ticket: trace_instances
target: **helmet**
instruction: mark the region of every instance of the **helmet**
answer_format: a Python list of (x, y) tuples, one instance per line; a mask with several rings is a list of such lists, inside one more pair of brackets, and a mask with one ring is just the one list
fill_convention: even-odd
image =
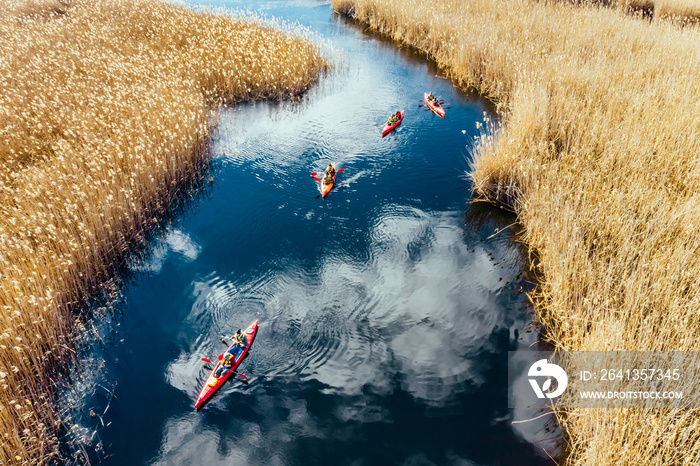
[(236, 334), (240, 334), (242, 333), (242, 329), (239, 328), (236, 333)]
[(227, 361), (231, 361), (232, 357), (232, 355), (230, 353), (226, 352), (223, 357), (223, 359)]

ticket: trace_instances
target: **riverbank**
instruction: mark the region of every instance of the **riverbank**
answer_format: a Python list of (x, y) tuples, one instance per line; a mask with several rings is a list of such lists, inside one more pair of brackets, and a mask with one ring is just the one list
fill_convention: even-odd
[[(423, 0), (411, 0), (397, 4), (383, 0), (333, 0), (334, 8), (405, 44), (426, 52), (460, 87), (474, 89), (496, 102), (504, 123), (495, 138), (484, 137), (476, 147), (473, 173), (475, 195), (515, 210), (526, 230), (524, 238), (537, 258), (543, 280), (533, 298), (548, 339), (560, 350), (694, 350), (700, 323), (700, 246), (696, 240), (699, 220), (700, 164), (698, 160), (700, 121), (698, 86), (700, 34), (694, 27), (679, 28), (668, 22), (639, 20), (618, 9), (523, 1), (450, 0), (436, 4)], [(569, 433), (568, 464), (694, 464), (700, 461), (699, 413), (695, 411), (575, 410), (559, 417)]]
[(212, 105), (256, 99), (277, 99), (300, 96), (328, 66), (317, 47), (292, 29), (282, 32), (252, 21), (202, 13), (156, 1), (134, 0), (15, 0), (4, 6), (0, 16), (0, 179), (0, 264), (0, 433), (3, 437), (0, 464), (45, 463), (56, 456), (60, 441), (56, 433), (71, 422), (57, 414), (52, 389), (57, 369), (71, 358), (71, 340), (80, 323), (76, 311), (100, 291), (102, 282), (118, 274), (133, 247), (143, 244), (150, 233), (177, 204), (188, 187), (198, 184), (207, 174)]

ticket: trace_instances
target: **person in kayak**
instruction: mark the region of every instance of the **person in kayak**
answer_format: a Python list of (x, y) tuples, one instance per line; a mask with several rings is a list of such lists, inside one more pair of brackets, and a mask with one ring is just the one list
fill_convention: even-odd
[(433, 103), (436, 103), (437, 101), (436, 97), (430, 92), (428, 96), (428, 100)]
[(231, 354), (227, 352), (223, 355), (221, 364), (214, 375), (214, 377), (218, 379), (220, 377), (230, 371), (233, 364), (233, 360)]
[[(232, 345), (230, 349), (224, 354), (226, 354), (233, 358), (233, 360), (236, 360), (240, 354), (244, 350), (242, 349), (248, 348), (245, 337), (242, 333), (242, 329), (238, 329), (236, 333), (232, 338)], [(222, 341), (226, 342), (224, 337), (222, 335)]]
[(391, 115), (390, 119), (388, 120), (388, 124), (391, 125), (392, 125), (397, 122), (400, 118), (400, 111), (395, 112), (397, 113)]
[(331, 163), (326, 170), (324, 180), (324, 184), (331, 184), (333, 181), (333, 177), (335, 174), (335, 170)]

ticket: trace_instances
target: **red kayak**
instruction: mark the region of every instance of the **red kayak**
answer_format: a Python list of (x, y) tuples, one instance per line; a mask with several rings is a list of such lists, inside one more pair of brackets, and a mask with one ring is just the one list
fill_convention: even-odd
[[(200, 392), (194, 408), (198, 409), (225, 383), (227, 379), (231, 377), (236, 369), (246, 356), (256, 336), (258, 328), (258, 319), (243, 331), (247, 348), (244, 348), (243, 350), (234, 361), (230, 370), (218, 378), (213, 376), (222, 363), (221, 358), (216, 364)], [(232, 342), (227, 351), (231, 349), (236, 344)]]
[(439, 116), (444, 119), (445, 115), (445, 111), (443, 107), (437, 101), (432, 101), (432, 102), (428, 100), (428, 93), (424, 93), (426, 105), (435, 113)]
[(330, 182), (326, 183), (325, 179), (325, 175), (321, 182), (321, 190), (322, 198), (325, 199), (329, 192), (333, 189), (337, 173), (336, 167), (335, 163), (330, 164), (333, 168), (334, 173)]
[(400, 111), (398, 112), (397, 113), (399, 118), (392, 124), (386, 123), (383, 129), (382, 134), (383, 137), (394, 129), (399, 125), (400, 125), (404, 117), (404, 111)]

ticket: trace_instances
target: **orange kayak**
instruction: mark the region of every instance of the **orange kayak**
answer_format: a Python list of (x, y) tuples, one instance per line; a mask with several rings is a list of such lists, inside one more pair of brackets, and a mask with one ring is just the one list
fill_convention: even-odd
[(424, 93), (425, 98), (424, 99), (427, 106), (435, 113), (439, 116), (444, 119), (445, 115), (445, 111), (443, 107), (436, 101), (432, 102), (428, 100), (428, 93)]
[[(200, 392), (194, 408), (198, 409), (225, 383), (227, 379), (231, 377), (236, 369), (247, 355), (257, 333), (258, 327), (258, 319), (242, 332), (247, 346), (237, 357), (233, 362), (231, 369), (217, 378), (213, 376), (222, 363), (222, 360), (219, 360), (209, 375)], [(232, 343), (227, 350), (231, 349), (235, 343)]]
[(387, 121), (383, 129), (382, 134), (383, 137), (394, 129), (399, 125), (400, 125), (404, 117), (404, 111), (399, 111), (401, 112), (398, 112), (399, 117), (397, 121), (390, 125)]
[[(335, 183), (337, 172), (335, 163), (329, 164), (333, 167), (334, 173), (330, 182), (326, 183), (325, 178), (326, 180), (325, 173), (321, 183), (321, 192), (323, 200), (333, 188)], [(328, 171), (325, 172), (328, 173)]]

